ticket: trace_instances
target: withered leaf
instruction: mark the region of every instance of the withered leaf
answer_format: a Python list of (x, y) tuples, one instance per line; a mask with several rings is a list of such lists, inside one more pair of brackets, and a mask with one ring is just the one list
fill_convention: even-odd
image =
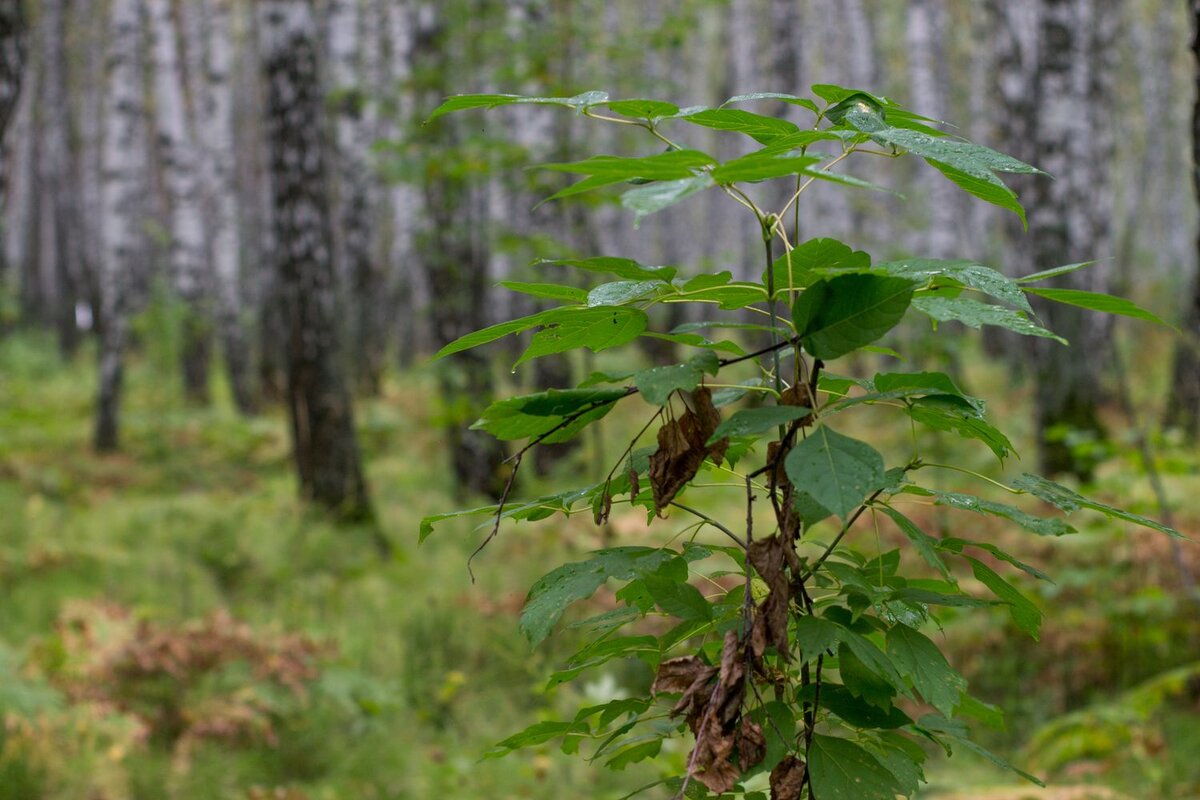
[(804, 762), (794, 756), (789, 755), (780, 762), (772, 771), (770, 775), (771, 800), (801, 800), (801, 791), (805, 783), (806, 767)]
[(766, 757), (766, 740), (761, 726), (747, 718), (743, 718), (740, 726), (737, 746), (738, 752), (738, 764), (743, 773), (759, 763)]
[(610, 488), (610, 482), (606, 482), (601, 499), (600, 504), (594, 509), (594, 523), (598, 526), (605, 524), (608, 520), (611, 512), (613, 498)]
[(629, 471), (630, 487), (630, 494), (631, 502), (636, 500), (640, 492), (639, 475), (637, 471), (631, 468)]
[(663, 661), (651, 689), (652, 694), (669, 693), (682, 693), (681, 698), (671, 710), (671, 717), (686, 714), (689, 726), (696, 733), (701, 718), (710, 701), (712, 690), (708, 685), (710, 681), (717, 673), (717, 668), (706, 664), (694, 655)]
[(781, 530), (787, 541), (795, 541), (800, 535), (800, 518), (795, 508), (794, 499), (795, 493), (794, 488), (784, 469), (784, 462), (791, 448), (781, 451), (780, 442), (771, 442), (768, 446), (767, 463), (775, 466), (768, 473), (768, 486), (772, 491), (779, 490), (782, 494), (780, 506), (783, 510), (783, 517), (777, 520)]
[(689, 408), (683, 415), (659, 428), (657, 439), (659, 448), (650, 458), (649, 474), (655, 502), (655, 510), (659, 513), (672, 501), (681, 488), (695, 476), (706, 458), (711, 456), (717, 464), (723, 460), (729, 445), (728, 438), (721, 439), (709, 447), (706, 443), (721, 422), (720, 414), (712, 403), (710, 390), (702, 385), (689, 395)]
[[(815, 401), (807, 384), (798, 383), (780, 393), (779, 405), (807, 408), (811, 409), (815, 407)], [(814, 417), (810, 414), (798, 420), (798, 427), (807, 427), (811, 425)]]
[(787, 630), (790, 598), (790, 585), (784, 569), (787, 560), (784, 552), (791, 547), (781, 536), (777, 535), (764, 539), (756, 540), (750, 544), (748, 555), (750, 562), (769, 588), (769, 593), (759, 608), (752, 631), (751, 642), (755, 656), (761, 656), (763, 647), (770, 645), (775, 647), (783, 659), (789, 659)]
[(716, 720), (711, 720), (702, 735), (697, 737), (697, 743), (695, 749), (695, 768), (694, 777), (714, 793), (722, 794), (732, 789), (742, 773), (729, 759), (735, 748), (734, 735), (723, 733)]

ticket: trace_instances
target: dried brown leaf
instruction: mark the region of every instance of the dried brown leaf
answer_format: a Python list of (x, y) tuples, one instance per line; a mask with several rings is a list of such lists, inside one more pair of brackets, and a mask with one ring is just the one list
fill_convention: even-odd
[(772, 645), (786, 661), (789, 655), (787, 630), (790, 598), (790, 584), (784, 568), (788, 560), (784, 553), (792, 547), (780, 535), (756, 540), (749, 546), (748, 556), (751, 563), (768, 587), (769, 593), (759, 608), (752, 631), (751, 643), (756, 656), (762, 656), (762, 645)]
[(771, 800), (800, 800), (806, 774), (806, 764), (796, 757), (789, 755), (780, 762), (772, 771), (770, 775)]
[(766, 740), (761, 726), (747, 718), (743, 718), (741, 722), (737, 744), (738, 756), (738, 765), (743, 773), (758, 764), (766, 757)]

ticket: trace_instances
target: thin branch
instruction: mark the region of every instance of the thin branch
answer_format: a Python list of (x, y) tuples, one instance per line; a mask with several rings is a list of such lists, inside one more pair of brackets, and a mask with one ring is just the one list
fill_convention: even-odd
[(688, 513), (695, 515), (706, 523), (718, 529), (735, 542), (745, 551), (748, 545), (736, 534), (727, 527), (722, 524), (708, 515), (695, 509), (673, 501), (670, 505)]
[(814, 575), (821, 565), (825, 562), (847, 533), (851, 527), (868, 507), (883, 493), (885, 489), (881, 488), (876, 491), (862, 503), (845, 523), (834, 539), (819, 558), (815, 561), (811, 568), (801, 577), (801, 581), (805, 582)]

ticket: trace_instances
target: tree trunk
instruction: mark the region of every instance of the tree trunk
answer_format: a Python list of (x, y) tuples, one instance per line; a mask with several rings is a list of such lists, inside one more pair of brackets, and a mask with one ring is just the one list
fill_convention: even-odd
[(203, 41), (193, 43), (205, 55), (201, 60), (202, 80), (196, 81), (197, 93), (202, 100), (197, 116), (206, 143), (201, 152), (208, 202), (212, 272), (215, 291), (218, 331), (235, 406), (244, 416), (256, 413), (257, 405), (251, 374), (252, 362), (243, 317), (240, 219), (240, 205), (236, 182), (236, 146), (234, 124), (232, 75), (236, 34), (230, 0), (204, 0), (207, 22)]
[(119, 443), (119, 405), (122, 386), (124, 350), (127, 334), (131, 274), (137, 262), (147, 256), (141, 222), (144, 209), (146, 134), (143, 98), (142, 10), (140, 0), (111, 0), (110, 33), (106, 51), (107, 81), (104, 106), (104, 137), (102, 153), (100, 293), (103, 325), (101, 332), (95, 436), (95, 448), (102, 452), (115, 450)]
[[(1193, 441), (1200, 435), (1200, 268), (1193, 275), (1182, 324), (1183, 338), (1177, 346), (1174, 356), (1166, 419), (1167, 424), (1180, 426)], [(1197, 198), (1200, 198), (1200, 0), (1187, 0), (1193, 28), (1191, 48), (1194, 60), (1195, 94), (1193, 101), (1192, 134), (1192, 176)], [(1200, 238), (1197, 239), (1197, 252), (1200, 253)]]
[[(417, 241), (431, 296), (436, 299), (429, 313), (436, 346), (441, 346), (488, 323), (488, 250), (485, 239), (487, 223), (485, 202), (480, 201), (480, 190), (468, 182), (468, 178), (443, 170), (426, 177), (423, 187), (425, 220)], [(503, 444), (485, 432), (468, 429), (494, 394), (490, 365), (482, 354), (472, 349), (439, 363), (438, 378), (445, 408), (454, 410), (446, 431), (452, 466), (459, 490), (468, 490), (497, 498), (502, 494), (507, 477), (502, 467), (506, 454)], [(422, 87), (426, 107), (432, 107), (446, 92), (447, 71), (454, 67), (445, 34), (444, 6), (424, 2), (418, 7), (413, 52), (414, 72), (428, 77)], [(462, 144), (461, 121), (450, 117), (439, 121), (424, 132), (423, 142), (435, 158), (443, 158)]]
[[(941, 120), (947, 117), (947, 95), (950, 83), (946, 49), (947, 24), (944, 0), (911, 0), (908, 7), (906, 37), (910, 62), (909, 71), (912, 107), (919, 113)], [(957, 257), (961, 252), (958, 232), (960, 203), (954, 185), (932, 170), (922, 170), (920, 180), (927, 209), (927, 226), (918, 239), (920, 255), (938, 258)]]
[(26, 57), (26, 23), (23, 0), (0, 0), (0, 144), (15, 113), (20, 93)]
[(208, 243), (199, 175), (199, 153), (188, 118), (185, 97), (185, 82), (171, 0), (147, 0), (153, 36), (155, 102), (157, 143), (162, 161), (164, 182), (168, 197), (170, 243), (168, 248), (173, 283), (185, 307), (182, 335), (182, 361), (185, 395), (189, 402), (205, 406), (210, 402), (209, 373), (212, 352), (211, 295)]
[(334, 98), (337, 163), (336, 246), (341, 274), (348, 288), (347, 297), (355, 311), (346, 327), (353, 374), (358, 388), (373, 394), (378, 392), (385, 359), (377, 309), (384, 289), (383, 271), (372, 256), (372, 236), (374, 204), (370, 187), (371, 175), (368, 161), (371, 133), (367, 112), (369, 100), (363, 79), (371, 60), (379, 56), (371, 42), (377, 37), (361, 35), (365, 8), (359, 0), (331, 0), (328, 6), (330, 69), (330, 95)]
[(342, 374), (337, 345), (338, 321), (332, 253), (331, 214), (324, 158), (322, 97), (317, 64), (317, 26), (311, 0), (260, 0), (263, 65), (267, 88), (266, 114), (274, 213), (278, 286), (286, 329), (287, 388), (294, 454), (303, 495), (333, 510), (340, 518), (352, 521), (373, 519), (356, 440), (350, 398)]
[[(1035, 181), (1029, 200), (1029, 234), (1035, 271), (1108, 256), (1112, 245), (1113, 194), (1109, 171), (1115, 143), (1108, 132), (1112, 107), (1116, 28), (1120, 12), (1118, 4), (1096, 0), (1043, 0), (1036, 81), (1031, 91), (1035, 101), (1035, 163), (1056, 178)], [(1094, 461), (1071, 445), (1074, 437), (1104, 437), (1098, 409), (1101, 398), (1100, 379), (1111, 345), (1111, 318), (1060, 304), (1034, 303), (1046, 326), (1071, 341), (1069, 349), (1047, 339), (1037, 339), (1031, 347), (1036, 372), (1035, 409), (1042, 469), (1049, 474), (1070, 472), (1085, 480), (1091, 477)], [(1056, 279), (1055, 286), (1098, 291), (1107, 289), (1108, 266), (1102, 264)]]

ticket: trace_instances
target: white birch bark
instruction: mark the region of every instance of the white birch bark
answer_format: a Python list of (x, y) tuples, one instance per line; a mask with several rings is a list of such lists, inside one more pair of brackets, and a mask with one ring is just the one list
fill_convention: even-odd
[(167, 191), (170, 237), (169, 254), (173, 284), (189, 311), (184, 322), (182, 363), (185, 393), (190, 402), (205, 404), (209, 402), (209, 363), (211, 359), (210, 276), (203, 202), (199, 177), (199, 153), (188, 118), (185, 90), (185, 78), (171, 0), (146, 0), (153, 34), (153, 59), (157, 144), (162, 163), (164, 185)]
[[(1032, 90), (1037, 101), (1034, 140), (1038, 151), (1034, 162), (1056, 178), (1035, 181), (1028, 205), (1033, 270), (1107, 257), (1112, 253), (1113, 195), (1110, 172), (1114, 147), (1111, 126), (1116, 31), (1121, 5), (1111, 0), (1044, 0), (1039, 39), (1037, 81)], [(1098, 411), (1103, 389), (1098, 379), (1108, 361), (1112, 320), (1107, 315), (1085, 314), (1068, 306), (1036, 303), (1036, 307), (1048, 327), (1071, 341), (1070, 350), (1047, 340), (1033, 343), (1036, 371), (1036, 413), (1043, 469), (1048, 473), (1070, 472), (1089, 478), (1093, 464), (1076, 458), (1063, 438), (1064, 431), (1102, 431)], [(1059, 286), (1103, 292), (1107, 290), (1112, 265), (1103, 261), (1096, 266), (1070, 274), (1054, 283)]]
[(201, 152), (210, 235), (211, 262), (219, 335), (236, 407), (244, 414), (253, 413), (256, 405), (250, 374), (251, 360), (243, 317), (240, 218), (240, 203), (236, 185), (237, 149), (234, 127), (232, 74), (236, 44), (232, 0), (204, 0), (206, 24), (200, 32), (206, 38), (192, 46), (202, 54), (196, 67), (201, 72), (195, 84), (198, 129), (204, 132)]
[(146, 255), (140, 219), (144, 209), (144, 186), (146, 142), (145, 110), (143, 101), (142, 10), (140, 0), (112, 0), (110, 10), (110, 32), (106, 55), (107, 78), (104, 108), (103, 174), (101, 193), (101, 251), (99, 282), (102, 304), (102, 319), (95, 446), (100, 451), (115, 450), (118, 444), (120, 394), (122, 389), (123, 359), (128, 321), (129, 275)]
[[(946, 59), (946, 12), (943, 0), (911, 0), (908, 7), (906, 41), (910, 62), (909, 76), (913, 109), (920, 113), (941, 120), (947, 117), (946, 94), (949, 90), (949, 77)], [(949, 258), (959, 254), (961, 245), (958, 233), (959, 215), (956, 210), (963, 207), (956, 196), (957, 189), (934, 170), (922, 170), (919, 179), (927, 208), (927, 226), (918, 238), (920, 254), (936, 258)]]

